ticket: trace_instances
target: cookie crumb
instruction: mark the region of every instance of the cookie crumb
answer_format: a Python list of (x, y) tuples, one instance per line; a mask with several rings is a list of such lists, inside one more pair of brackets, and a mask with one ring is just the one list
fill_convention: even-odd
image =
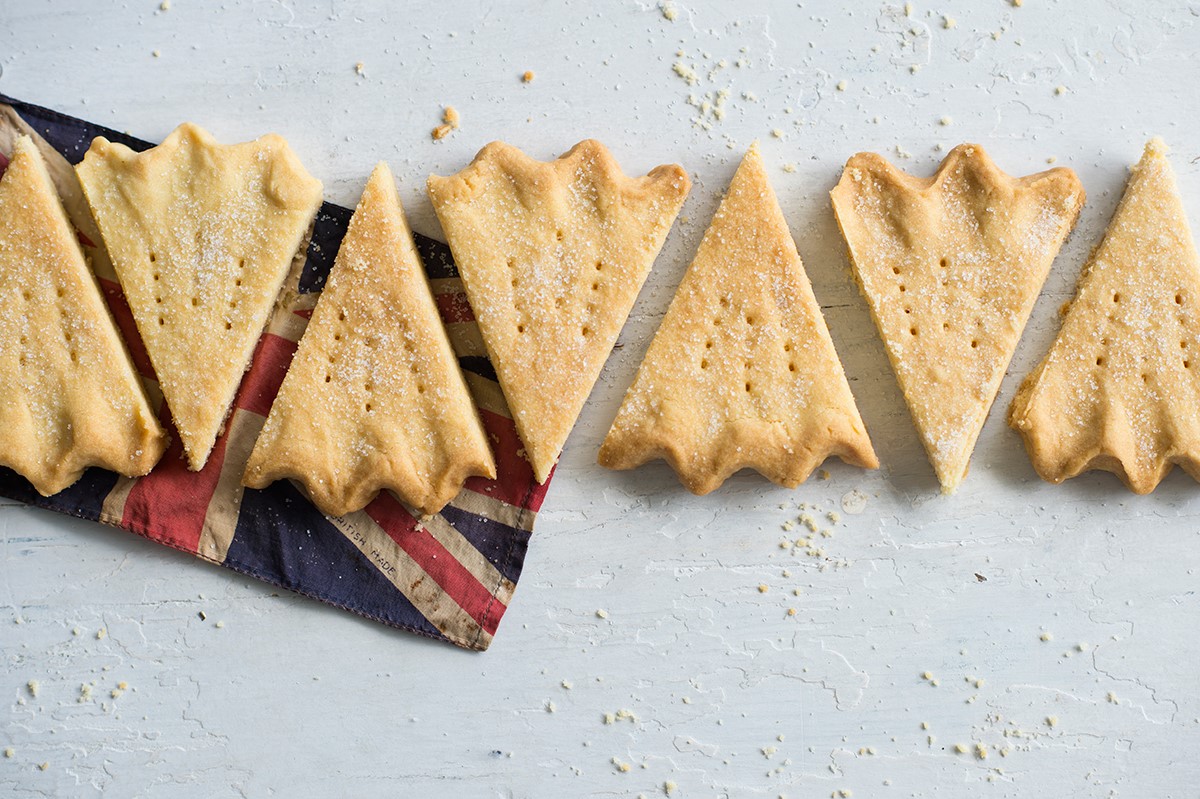
[(847, 81), (843, 79), (839, 81), (836, 85), (836, 90), (842, 92), (846, 91), (848, 85)]
[(31, 697), (37, 698), (40, 688), (40, 682), (35, 679), (27, 681), (27, 689)]
[(1055, 89), (1055, 95), (1062, 95), (1066, 94), (1068, 90), (1066, 86), (1059, 84)]
[(443, 123), (432, 130), (431, 135), (434, 140), (440, 140), (444, 138), (454, 130), (459, 128), (460, 122), (460, 115), (453, 106), (447, 105), (443, 111)]
[(1058, 724), (1058, 717), (1052, 715), (1046, 717), (1045, 721), (1048, 727), (1055, 728)]
[(535, 73), (531, 70), (527, 70), (521, 75), (522, 82), (527, 84), (533, 82), (535, 77)]
[(102, 627), (96, 632), (95, 636), (97, 640), (102, 640), (106, 638), (108, 634), (106, 628)]
[(8, 747), (4, 749), (4, 757), (10, 759), (15, 757), (15, 751), (12, 747)]
[(48, 761), (46, 761), (39, 764), (38, 768), (44, 772), (48, 770), (50, 765)]
[(160, 11), (165, 12), (171, 10), (171, 4), (170, 0), (162, 0), (159, 6)]
[(664, 3), (661, 7), (661, 13), (664, 19), (671, 21), (675, 21), (678, 16), (678, 10), (672, 3)]
[(365, 76), (365, 66), (364, 62), (360, 61), (355, 63), (354, 70), (357, 76)]
[(603, 609), (597, 609), (595, 612), (595, 616), (600, 619), (607, 619), (609, 615), (607, 611)]
[(954, 29), (957, 25), (957, 20), (953, 17), (946, 14), (943, 18), (943, 28), (947, 30)]
[(939, 120), (939, 124), (942, 126), (947, 126), (951, 125), (953, 121), (951, 117), (947, 115), (943, 115)]

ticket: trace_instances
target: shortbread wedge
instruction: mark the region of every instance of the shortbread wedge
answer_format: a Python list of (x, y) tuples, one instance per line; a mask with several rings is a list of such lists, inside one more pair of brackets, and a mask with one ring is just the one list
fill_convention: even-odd
[(1200, 260), (1162, 139), (1149, 141), (1103, 238), (1083, 269), (1075, 299), (1065, 311), (1060, 333), (1043, 361), (1024, 381), (1011, 406), (1008, 421), (1023, 438), (1036, 472), (1055, 484), (1091, 469), (1112, 471), (1136, 494), (1150, 493), (1176, 464), (1200, 480)]
[(598, 454), (601, 465), (628, 470), (655, 458), (666, 458), (687, 488), (697, 494), (709, 493), (740, 468), (751, 467), (781, 486), (796, 487), (831, 454), (864, 468), (876, 468), (878, 463), (792, 237), (769, 181), (758, 146), (752, 146), (745, 156), (684, 277)]
[(207, 460), (277, 296), (321, 202), (321, 184), (306, 171), (284, 139), (273, 134), (245, 144), (222, 145), (198, 126), (185, 122), (157, 146), (140, 154), (100, 137), (94, 140), (77, 171), (183, 444), (190, 470), (200, 470)]
[(495, 142), (484, 147), (469, 166), (452, 177), (429, 177), (429, 192), (462, 279), (471, 306), (536, 479), (545, 482), (607, 358), (691, 185), (685, 171), (677, 165), (659, 166), (643, 177), (626, 177), (607, 149), (597, 141), (585, 140), (552, 163), (538, 162), (505, 143)]
[(999, 170), (979, 145), (963, 144), (951, 151), (932, 178), (922, 179), (902, 173), (877, 154), (863, 153), (852, 156), (831, 196), (836, 217), (847, 244), (855, 275), (874, 319), (919, 434), (944, 492), (953, 492), (965, 477), (971, 454), (1030, 313), (1058, 250), (1076, 221), (1086, 196), (1074, 172), (1062, 167), (1016, 179)]
[(382, 489), (391, 489), (402, 501), (426, 514), (438, 513), (459, 491), (465, 479), (473, 475), (495, 478), (495, 466), (486, 436), (442, 323), (388, 166), (382, 162), (374, 169), (343, 239), (334, 266), (247, 465), (244, 483), (260, 489), (283, 477), (301, 482), (315, 505), (328, 515), (339, 516), (363, 508)]
[(27, 478), (41, 495), (51, 496), (74, 484), (89, 466), (98, 466), (130, 477), (148, 474), (166, 449), (167, 438), (149, 404), (142, 385), (58, 197), (40, 152), (28, 136), (17, 138), (11, 159), (0, 183), (0, 345), (0, 462)]

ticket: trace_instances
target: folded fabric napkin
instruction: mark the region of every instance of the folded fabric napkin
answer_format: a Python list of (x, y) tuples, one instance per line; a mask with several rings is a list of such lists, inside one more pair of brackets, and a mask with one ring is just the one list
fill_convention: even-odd
[[(363, 510), (340, 518), (325, 517), (287, 480), (261, 491), (240, 486), (242, 472), (344, 235), (352, 211), (326, 202), (316, 218), (307, 252), (296, 261), (277, 308), (258, 345), (223, 431), (203, 471), (187, 471), (177, 434), (159, 465), (144, 478), (128, 479), (98, 468), (89, 469), (78, 483), (47, 499), (11, 470), (0, 468), (0, 494), (39, 507), (119, 527), (217, 564), (402, 629), (480, 651), (489, 647), (519, 579), (535, 517), (549, 483), (538, 485), (520, 450), (521, 446), (446, 245), (418, 234), (416, 240), (442, 315), (493, 446), (499, 476), (494, 480), (471, 478), (462, 491), (439, 515), (421, 521), (386, 490)], [(71, 165), (79, 161), (98, 134), (139, 151), (153, 145), (91, 123), (0, 95), (0, 174), (17, 136), (26, 132), (60, 153), (61, 159), (46, 159), (59, 187), (78, 187)], [(94, 257), (100, 285), (152, 398), (159, 398), (152, 369), (115, 276)], [(86, 251), (102, 245), (81, 231), (94, 229), (81, 193), (67, 189), (62, 197)], [(159, 399), (159, 416), (170, 430), (170, 416)]]

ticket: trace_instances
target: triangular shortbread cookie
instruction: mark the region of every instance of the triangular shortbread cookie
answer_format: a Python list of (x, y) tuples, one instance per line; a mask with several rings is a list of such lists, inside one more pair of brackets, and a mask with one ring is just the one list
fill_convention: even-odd
[(333, 269), (247, 465), (245, 484), (260, 489), (285, 476), (303, 483), (315, 504), (328, 515), (339, 516), (364, 507), (383, 488), (392, 489), (401, 500), (427, 514), (436, 513), (457, 494), (467, 476), (495, 477), (495, 466), (482, 426), (440, 318), (388, 167), (382, 162), (374, 169), (342, 242)]
[(17, 139), (12, 157), (0, 185), (0, 358), (0, 462), (25, 476), (42, 495), (51, 496), (76, 482), (88, 466), (100, 466), (130, 477), (149, 473), (166, 448), (166, 437), (147, 401), (144, 390), (60, 202), (41, 155), (29, 137)]
[(546, 481), (640, 290), (691, 185), (686, 173), (677, 165), (659, 166), (643, 177), (624, 176), (612, 155), (598, 141), (584, 140), (554, 162), (538, 162), (500, 141), (485, 146), (468, 167), (452, 177), (429, 177), (429, 193), (450, 246), (472, 308), (537, 481)]
[(1060, 334), (1042, 363), (1025, 379), (1010, 408), (1009, 423), (1021, 433), (1036, 471), (1046, 480), (1057, 483), (1093, 468), (1113, 472), (1139, 495), (1152, 491), (1175, 463), (1200, 480), (1200, 261), (1162, 141), (1154, 138), (1133, 170), (1123, 197), (1102, 240), (1082, 272), (1076, 297), (1066, 310)]
[(283, 282), (321, 202), (321, 183), (306, 172), (284, 138), (271, 134), (249, 143), (222, 146), (201, 128), (185, 122), (156, 147), (140, 154), (100, 137), (94, 140), (77, 171), (184, 446), (189, 468), (197, 471), (205, 464)]
[(655, 458), (666, 458), (689, 490), (706, 495), (739, 469), (750, 466), (778, 484), (794, 488), (832, 453), (855, 465), (874, 469), (878, 464), (800, 258), (766, 174), (757, 145), (744, 158), (683, 279), (599, 453), (599, 463), (610, 468), (629, 469)]
[(972, 451), (1033, 306), (1059, 248), (1076, 221), (1086, 195), (1073, 171), (1062, 167), (1016, 179), (1000, 171), (978, 145), (964, 144), (951, 151), (932, 178), (922, 179), (900, 172), (879, 155), (863, 152), (850, 158), (831, 199), (861, 289), (868, 304), (922, 441), (944, 491), (952, 492), (965, 476)]

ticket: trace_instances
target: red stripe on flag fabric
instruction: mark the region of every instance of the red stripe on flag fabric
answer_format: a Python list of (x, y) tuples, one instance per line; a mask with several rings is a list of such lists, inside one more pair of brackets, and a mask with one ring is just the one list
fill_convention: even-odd
[(297, 316), (306, 320), (310, 320), (313, 313), (314, 309), (308, 308), (310, 309), (296, 309), (291, 312)]
[(497, 479), (491, 480), (480, 477), (469, 478), (465, 483), (465, 487), (475, 492), (521, 507), (536, 511), (540, 508), (549, 484), (549, 476), (545, 484), (535, 485), (532, 468), (526, 459), (519, 453), (523, 448), (512, 420), (490, 411), (480, 408), (481, 419), (491, 441), (497, 464)]
[(264, 416), (268, 414), (298, 347), (296, 343), (275, 334), (265, 334), (260, 341), (253, 358), (251, 367), (244, 379), (236, 401), (236, 407)]
[(427, 574), (469, 615), (490, 635), (494, 635), (505, 607), (478, 579), (423, 527), (419, 525), (406, 508), (387, 491), (382, 491), (364, 510), (413, 560)]
[(161, 415), (163, 424), (172, 434), (172, 442), (166, 453), (150, 474), (137, 480), (130, 491), (125, 504), (122, 525), (152, 539), (195, 554), (198, 550), (201, 533), (209, 506), (221, 475), (226, 446), (226, 436), (219, 437), (205, 466), (200, 472), (191, 472), (187, 468), (180, 437), (171, 425), (169, 413), (164, 405)]
[(119, 331), (127, 346), (136, 369), (141, 376), (153, 380), (157, 379), (152, 365), (136, 326), (129, 306), (119, 284), (114, 281), (100, 278), (99, 282), (110, 310), (118, 327)]
[(452, 293), (436, 294), (435, 299), (440, 316), (445, 324), (449, 324), (475, 321), (475, 317), (464, 292), (454, 292)]

